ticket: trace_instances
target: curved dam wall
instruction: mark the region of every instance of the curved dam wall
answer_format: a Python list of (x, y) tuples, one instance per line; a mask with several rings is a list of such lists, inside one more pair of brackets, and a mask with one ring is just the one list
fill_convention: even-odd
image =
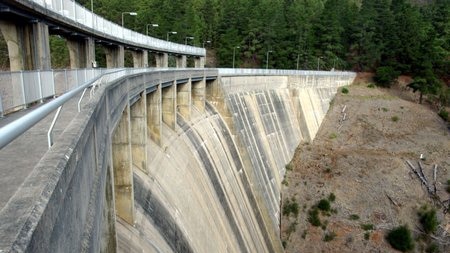
[[(57, 143), (42, 160), (26, 183), (23, 191), (34, 190), (29, 198), (39, 201), (28, 209), (28, 215), (17, 224), (18, 234), (11, 244), (22, 252), (283, 252), (279, 237), (280, 199), (280, 188), (285, 169), (300, 141), (313, 139), (338, 87), (353, 82), (354, 73), (332, 72), (300, 72), (296, 75), (258, 76), (221, 76), (214, 70), (195, 71), (167, 71), (136, 74), (99, 88), (92, 100), (75, 119), (65, 133), (64, 143)], [(49, 170), (56, 167), (57, 173)]]

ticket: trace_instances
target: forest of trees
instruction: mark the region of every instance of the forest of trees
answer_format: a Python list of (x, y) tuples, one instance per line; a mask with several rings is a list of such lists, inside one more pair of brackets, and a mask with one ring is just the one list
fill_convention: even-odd
[[(169, 37), (171, 41), (184, 44), (186, 36), (196, 37), (193, 41), (188, 41), (189, 45), (202, 46), (206, 40), (211, 40), (204, 46), (215, 54), (217, 67), (232, 67), (233, 50), (236, 54), (236, 67), (265, 68), (267, 52), (271, 50), (269, 68), (288, 69), (329, 69), (363, 71), (371, 71), (377, 74), (376, 79), (379, 84), (388, 86), (393, 79), (400, 74), (410, 75), (416, 81), (410, 86), (425, 94), (430, 93), (437, 94), (441, 86), (448, 86), (450, 78), (450, 0), (125, 0), (93, 0), (94, 12), (116, 23), (121, 24), (121, 13), (128, 11), (138, 12), (137, 16), (125, 16), (125, 27), (145, 34), (147, 24), (157, 23), (160, 27), (150, 27), (149, 36), (165, 39), (168, 31), (178, 31)], [(76, 0), (90, 10), (91, 0)], [(68, 59), (60, 59), (66, 65)], [(59, 49), (64, 47), (59, 43)]]
[[(150, 28), (149, 35), (165, 39), (167, 31), (177, 31), (177, 35), (171, 35), (171, 40), (183, 44), (186, 36), (192, 36), (196, 38), (188, 43), (201, 47), (208, 39), (213, 43), (204, 45), (216, 53), (218, 67), (231, 67), (234, 49), (236, 53), (236, 67), (265, 67), (267, 51), (271, 51), (270, 56), (269, 67), (283, 69), (318, 69), (331, 69), (363, 71), (373, 71), (379, 74), (378, 82), (388, 84), (392, 76), (400, 74), (409, 74), (432, 84), (440, 80), (448, 83), (450, 72), (450, 0), (417, 1), (401, 0), (167, 0), (94, 0), (94, 12), (114, 22), (121, 23), (121, 12), (134, 11), (138, 13), (136, 17), (125, 16), (127, 28), (146, 34), (146, 24), (157, 23), (160, 27)], [(79, 0), (80, 3), (90, 8), (90, 0)]]

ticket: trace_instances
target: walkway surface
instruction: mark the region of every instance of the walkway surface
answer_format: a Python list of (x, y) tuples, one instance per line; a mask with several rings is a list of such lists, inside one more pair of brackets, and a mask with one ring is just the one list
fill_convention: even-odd
[[(22, 135), (0, 150), (0, 210), (2, 210), (17, 191), (34, 168), (48, 150), (47, 137), (47, 132), (50, 126), (56, 111), (50, 114)], [(53, 133), (54, 139), (53, 143), (57, 142), (59, 137), (77, 114), (77, 103), (80, 96), (79, 94), (63, 106), (58, 120), (55, 125)], [(37, 105), (25, 110), (20, 111), (7, 115), (3, 118), (0, 118), (0, 128), (34, 110), (41, 105)], [(89, 95), (86, 95), (82, 104), (86, 104), (89, 99)]]

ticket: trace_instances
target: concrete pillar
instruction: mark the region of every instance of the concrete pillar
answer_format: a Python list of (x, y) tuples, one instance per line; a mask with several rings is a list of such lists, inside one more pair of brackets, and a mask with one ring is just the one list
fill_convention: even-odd
[(134, 224), (134, 201), (133, 180), (132, 163), (131, 142), (130, 119), (130, 107), (126, 106), (121, 118), (116, 127), (112, 135), (112, 155), (114, 179), (114, 193), (116, 214), (127, 222), (132, 225)]
[(176, 85), (177, 91), (177, 112), (179, 112), (186, 120), (190, 120), (191, 114), (191, 83), (189, 80), (187, 83), (179, 84)]
[(120, 45), (116, 46), (112, 45), (113, 46), (105, 46), (105, 50), (106, 58), (107, 68), (123, 68), (124, 66), (124, 47)]
[(196, 57), (195, 60), (195, 68), (204, 68), (205, 64), (205, 57)]
[(200, 112), (204, 112), (205, 111), (206, 83), (204, 79), (200, 81), (191, 82), (191, 89), (192, 103)]
[(148, 51), (146, 50), (141, 50), (139, 51), (132, 51), (133, 60), (133, 64), (134, 68), (144, 68), (148, 67)]
[(166, 53), (158, 53), (156, 54), (155, 55), (156, 63), (156, 67), (159, 68), (167, 68), (168, 66), (168, 54)]
[(135, 103), (131, 107), (131, 141), (132, 157), (132, 161), (133, 165), (140, 169), (145, 173), (148, 171), (147, 166), (147, 117), (146, 96), (145, 91), (141, 93), (141, 98)]
[(186, 55), (178, 55), (176, 58), (176, 67), (179, 68), (186, 68), (187, 66), (187, 60)]
[(0, 21), (0, 29), (7, 44), (10, 63), (10, 71), (29, 70), (47, 70), (51, 68), (51, 62), (48, 27), (46, 24), (39, 22), (24, 24), (17, 24), (4, 21)]
[(176, 92), (176, 85), (175, 83), (170, 86), (166, 87), (162, 89), (162, 121), (168, 125), (168, 126), (174, 130), (175, 130), (176, 124)]
[(70, 65), (71, 69), (86, 68), (92, 68), (95, 61), (95, 43), (93, 39), (89, 37), (90, 38), (80, 38), (76, 39), (72, 38), (67, 39), (67, 44), (69, 51), (70, 61)]
[(152, 92), (147, 94), (147, 125), (148, 133), (151, 139), (157, 144), (161, 147), (161, 127), (162, 123), (161, 94), (161, 85), (158, 85), (156, 90)]
[(218, 79), (215, 80), (207, 81), (206, 82), (205, 88), (206, 92), (206, 100), (211, 103), (215, 107), (222, 117), (232, 132), (234, 131), (234, 126), (232, 116), (225, 102), (225, 96), (221, 86), (219, 83)]

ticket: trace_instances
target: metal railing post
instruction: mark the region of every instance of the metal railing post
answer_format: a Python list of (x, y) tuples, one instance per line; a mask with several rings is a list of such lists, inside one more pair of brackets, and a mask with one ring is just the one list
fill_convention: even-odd
[(24, 80), (24, 76), (22, 75), (24, 75), (23, 71), (20, 71), (20, 77), (22, 92), (23, 100), (23, 104), (24, 108), (27, 108), (26, 96), (24, 95), (26, 94), (25, 91)]
[(3, 118), (4, 116), (3, 107), (2, 98), (0, 94), (0, 118)]
[(56, 121), (59, 116), (60, 112), (62, 108), (62, 104), (61, 106), (59, 106), (55, 115), (49, 129), (47, 133), (48, 147), (49, 148), (53, 145), (52, 134), (53, 129), (56, 123)]
[(40, 103), (43, 103), (43, 92), (42, 87), (41, 76), (41, 72), (39, 69), (37, 72), (38, 85), (39, 89), (39, 99)]

